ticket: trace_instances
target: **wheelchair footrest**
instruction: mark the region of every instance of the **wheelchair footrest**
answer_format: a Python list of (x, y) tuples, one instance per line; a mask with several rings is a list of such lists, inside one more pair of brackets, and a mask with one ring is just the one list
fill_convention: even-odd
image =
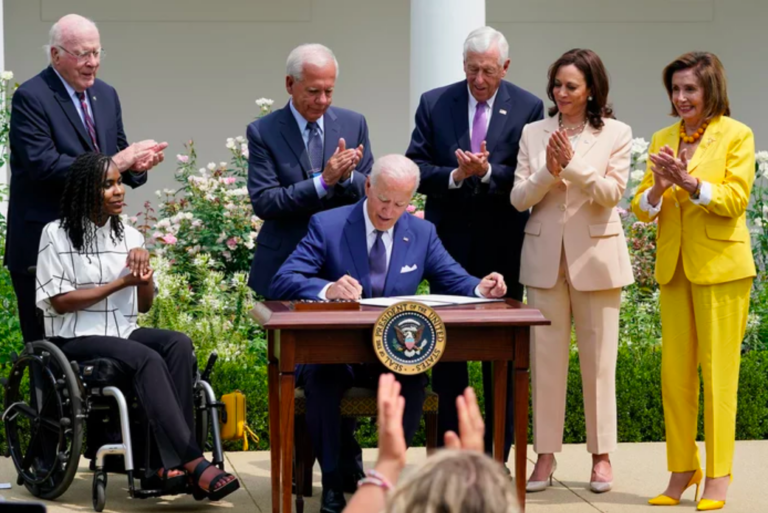
[(186, 487), (179, 487), (173, 490), (163, 491), (165, 490), (154, 490), (138, 489), (134, 490), (133, 494), (133, 498), (138, 499), (143, 499), (154, 498), (162, 496), (169, 496), (186, 494), (190, 494), (192, 492), (191, 485)]

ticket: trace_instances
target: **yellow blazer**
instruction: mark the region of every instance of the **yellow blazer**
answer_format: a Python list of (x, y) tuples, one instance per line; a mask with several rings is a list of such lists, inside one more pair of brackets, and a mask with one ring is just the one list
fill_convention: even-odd
[[(693, 176), (712, 185), (712, 199), (707, 206), (696, 205), (690, 201), (688, 193), (681, 188), (670, 188), (664, 193), (658, 223), (655, 276), (659, 284), (666, 284), (672, 279), (682, 248), (682, 258), (685, 274), (690, 282), (702, 285), (723, 283), (756, 275), (749, 233), (746, 221), (746, 212), (755, 175), (755, 149), (753, 133), (749, 127), (729, 117), (721, 116), (711, 121), (702, 137), (702, 141), (688, 165), (688, 170)], [(676, 124), (654, 133), (648, 153), (657, 153), (665, 144), (678, 153), (680, 123)], [(647, 171), (632, 202), (632, 210), (641, 221), (648, 222), (652, 219), (639, 206), (641, 195), (654, 184), (649, 160)]]
[(598, 131), (587, 125), (576, 144), (574, 156), (559, 178), (555, 178), (546, 168), (546, 148), (551, 134), (558, 129), (558, 118), (550, 118), (525, 126), (521, 138), (514, 186), (511, 192), (511, 203), (520, 211), (533, 208), (526, 226), (521, 261), (520, 283), (530, 286), (547, 289), (555, 285), (560, 268), (561, 250), (565, 249), (567, 266), (573, 287), (580, 291), (608, 290), (633, 283), (634, 279), (621, 220), (616, 208), (623, 195), (629, 175), (632, 135), (630, 126), (612, 119), (604, 119), (605, 125)]

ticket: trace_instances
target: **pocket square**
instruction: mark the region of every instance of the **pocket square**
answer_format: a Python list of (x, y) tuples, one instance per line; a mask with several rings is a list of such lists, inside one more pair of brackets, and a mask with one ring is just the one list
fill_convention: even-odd
[(401, 275), (403, 273), (408, 273), (416, 270), (417, 269), (417, 265), (415, 264), (411, 266), (409, 266), (407, 265), (402, 267), (400, 271)]

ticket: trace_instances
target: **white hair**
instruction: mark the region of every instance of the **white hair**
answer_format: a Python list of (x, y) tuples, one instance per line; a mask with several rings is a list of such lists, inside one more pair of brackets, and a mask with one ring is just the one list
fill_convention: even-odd
[(410, 159), (402, 155), (396, 154), (390, 154), (379, 158), (375, 161), (370, 174), (371, 185), (375, 186), (379, 177), (383, 175), (396, 180), (414, 180), (413, 194), (417, 191), (420, 181), (420, 171), (417, 165)]
[(71, 29), (73, 25), (80, 27), (84, 26), (99, 30), (94, 22), (87, 18), (74, 14), (70, 14), (61, 18), (55, 23), (54, 23), (49, 32), (49, 44), (42, 46), (50, 64), (51, 60), (50, 52), (53, 47), (60, 46), (64, 43), (65, 35), (65, 28)]
[(502, 33), (488, 26), (484, 26), (474, 30), (469, 34), (464, 43), (463, 57), (466, 62), (468, 52), (477, 53), (485, 53), (494, 48), (498, 49), (499, 55), (499, 65), (502, 65), (507, 61), (509, 52), (509, 46), (507, 41)]
[(334, 63), (336, 71), (336, 78), (338, 78), (339, 70), (339, 66), (334, 54), (330, 49), (323, 45), (319, 44), (304, 44), (297, 47), (291, 51), (287, 59), (286, 66), (286, 73), (297, 81), (302, 81), (303, 77), (303, 70), (306, 65), (311, 65), (319, 67), (324, 67), (331, 61)]

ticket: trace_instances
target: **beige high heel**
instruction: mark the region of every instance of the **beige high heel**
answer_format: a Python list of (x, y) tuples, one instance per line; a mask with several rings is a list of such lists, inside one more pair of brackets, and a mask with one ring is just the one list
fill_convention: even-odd
[(553, 462), (552, 470), (549, 475), (547, 480), (541, 481), (528, 481), (526, 485), (526, 492), (539, 492), (544, 490), (548, 487), (553, 485), (553, 477), (555, 470), (556, 472), (557, 464), (556, 458)]

